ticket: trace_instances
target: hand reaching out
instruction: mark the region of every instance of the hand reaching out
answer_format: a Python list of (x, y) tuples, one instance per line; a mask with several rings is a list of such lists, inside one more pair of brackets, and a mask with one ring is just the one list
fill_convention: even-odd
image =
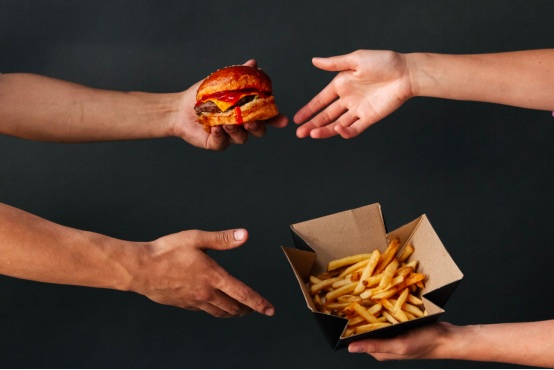
[(232, 276), (227, 272), (205, 253), (205, 249), (224, 250), (238, 247), (246, 242), (248, 236), (246, 230), (241, 229), (218, 232), (208, 232), (196, 230), (185, 231), (160, 238), (148, 245), (143, 262), (142, 274), (130, 289), (144, 295), (156, 302), (179, 307), (195, 311), (204, 311), (216, 317), (229, 317), (246, 315), (253, 310), (265, 315), (272, 316), (274, 312), (274, 308), (268, 301), (246, 285)]
[(306, 105), (299, 110), (294, 117), (295, 123), (302, 124), (297, 130), (297, 136), (301, 138), (309, 136), (313, 138), (328, 138), (338, 134), (347, 139), (358, 135), (374, 123), (382, 119), (397, 109), (412, 96), (411, 85), (406, 61), (403, 55), (390, 51), (381, 51), (359, 50), (349, 54), (325, 58), (313, 58), (313, 64), (320, 69), (339, 72), (331, 82)]

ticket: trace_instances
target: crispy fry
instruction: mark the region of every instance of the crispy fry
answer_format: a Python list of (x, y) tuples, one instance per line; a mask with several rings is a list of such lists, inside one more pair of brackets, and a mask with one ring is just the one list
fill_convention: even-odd
[(374, 270), (380, 258), (380, 253), (378, 250), (374, 250), (372, 254), (371, 254), (368, 262), (366, 266), (363, 271), (362, 275), (354, 291), (355, 294), (358, 294), (364, 291), (365, 287), (363, 283), (363, 281), (367, 279), (372, 276)]
[(384, 270), (383, 274), (383, 278), (379, 284), (380, 289), (385, 289), (390, 283), (398, 266), (398, 261), (394, 258), (387, 266)]
[(397, 257), (397, 259), (399, 262), (403, 262), (406, 260), (413, 254), (414, 250), (413, 246), (410, 244), (405, 245), (405, 246)]
[(366, 321), (363, 317), (359, 316), (357, 316), (348, 320), (348, 326), (354, 326), (358, 325), (362, 323), (365, 323)]
[(426, 314), (417, 307), (408, 303), (405, 303), (403, 306), (403, 311), (408, 312), (412, 314), (417, 317), (422, 317)]
[(331, 302), (329, 303), (325, 303), (324, 306), (326, 309), (333, 310), (343, 310), (348, 307), (349, 304), (352, 304), (349, 302)]
[(402, 308), (409, 294), (409, 288), (405, 288), (399, 296), (397, 300), (394, 305), (394, 310), (397, 311), (403, 310), (402, 309)]
[(390, 325), (390, 323), (386, 323), (380, 322), (378, 323), (373, 323), (359, 326), (355, 328), (355, 334), (358, 334), (377, 329), (385, 327)]
[(359, 296), (346, 294), (338, 297), (337, 298), (337, 302), (345, 303), (345, 302), (349, 303), (357, 301), (361, 301), (363, 299)]
[(405, 265), (396, 270), (396, 276), (401, 276), (405, 277), (415, 270), (413, 266)]
[(371, 299), (377, 301), (383, 299), (387, 299), (395, 295), (399, 290), (397, 287), (393, 287), (393, 288), (386, 290), (382, 290), (376, 293), (371, 296)]
[(357, 284), (357, 282), (352, 283), (339, 288), (326, 294), (325, 298), (326, 297), (327, 301), (331, 301), (342, 295), (347, 294), (353, 291)]
[(343, 279), (339, 277), (335, 278), (337, 279), (341, 279), (333, 282), (332, 281), (331, 287), (335, 289), (351, 283), (354, 282), (349, 279)]
[(394, 318), (387, 310), (383, 311), (383, 315), (387, 320), (389, 322), (392, 324), (397, 324), (400, 322)]
[(361, 261), (370, 258), (371, 254), (359, 254), (357, 255), (349, 256), (339, 259), (331, 261), (328, 264), (327, 271), (332, 271), (337, 269), (341, 267), (347, 266)]
[(423, 301), (419, 298), (413, 295), (414, 294), (409, 294), (407, 300), (407, 302), (411, 303), (415, 305), (423, 305)]
[(350, 279), (352, 282), (361, 280), (362, 272), (362, 271), (357, 270), (359, 271), (355, 271), (350, 274)]
[(313, 284), (310, 288), (310, 293), (315, 294), (322, 290), (327, 288), (331, 286), (335, 282), (341, 280), (341, 278), (337, 277), (333, 277), (335, 278), (331, 278), (324, 280), (320, 281), (319, 283)]
[(309, 278), (310, 282), (310, 283), (315, 284), (321, 282), (321, 280), (316, 277), (312, 275), (311, 274)]
[(407, 316), (402, 310), (396, 311), (394, 310), (394, 306), (390, 301), (386, 299), (382, 299), (381, 302), (384, 308), (396, 319), (401, 322), (404, 322), (409, 320)]
[(375, 316), (373, 314), (369, 313), (367, 309), (363, 307), (359, 304), (359, 303), (355, 302), (350, 305), (352, 305), (352, 309), (359, 315), (365, 319), (368, 323), (377, 323), (379, 322)]
[(375, 316), (376, 315), (381, 311), (382, 307), (383, 306), (379, 303), (378, 303), (376, 304), (375, 304), (366, 310), (369, 312), (369, 313)]
[(381, 280), (383, 276), (383, 274), (379, 274), (370, 277), (367, 279), (363, 280), (359, 279), (363, 282), (362, 283), (366, 288), (370, 288), (374, 286), (377, 286)]
[(359, 270), (363, 270), (369, 261), (369, 258), (367, 258), (352, 265), (346, 268), (339, 276), (343, 277), (349, 274)]
[(383, 271), (385, 268), (395, 256), (397, 250), (400, 245), (400, 238), (396, 238), (391, 241), (391, 242), (385, 252), (382, 254), (379, 262), (375, 268), (374, 273), (377, 274)]

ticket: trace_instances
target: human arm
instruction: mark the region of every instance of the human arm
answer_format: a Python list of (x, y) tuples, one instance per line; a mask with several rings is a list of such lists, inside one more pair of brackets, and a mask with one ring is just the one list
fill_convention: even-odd
[(359, 353), (363, 352), (369, 354), (379, 361), (392, 360), (423, 359), (446, 359), (491, 362), (507, 363), (539, 367), (554, 367), (554, 320), (548, 320), (537, 322), (511, 323), (480, 325), (458, 326), (443, 322), (428, 325), (408, 332), (392, 339), (368, 339), (351, 343), (348, 348), (350, 352)]
[(246, 242), (248, 235), (245, 229), (210, 232), (191, 230), (169, 235), (150, 242), (131, 242), (96, 233), (66, 227), (4, 204), (0, 205), (0, 274), (34, 281), (131, 291), (144, 295), (156, 302), (197, 311), (201, 310), (217, 317), (243, 316), (253, 310), (271, 316), (274, 309), (268, 301), (253, 290), (230, 275), (205, 253), (205, 249), (224, 250), (238, 247)]
[(554, 49), (543, 49), (500, 53), (460, 55), (423, 53), (399, 53), (391, 51), (359, 50), (349, 54), (327, 58), (313, 58), (313, 64), (322, 70), (339, 72), (332, 81), (294, 116), (294, 121), (301, 126), (296, 130), (299, 137), (327, 138), (338, 134), (345, 138), (351, 138), (357, 136), (371, 125), (389, 115), (413, 97), (431, 97), (460, 100), (489, 102), (539, 110), (554, 110)]
[[(242, 127), (221, 127), (212, 129), (211, 133), (206, 133), (201, 125), (196, 122), (196, 115), (193, 108), (196, 101), (196, 92), (199, 82), (184, 91), (175, 93), (151, 93), (134, 91), (128, 92), (99, 89), (40, 75), (23, 73), (0, 74), (0, 134), (4, 134), (39, 141), (68, 142), (84, 142), (157, 138), (174, 136), (179, 137), (193, 145), (204, 149), (219, 150), (225, 149), (229, 144), (246, 142), (250, 134), (260, 137), (266, 133), (266, 124), (261, 122), (247, 123)], [(279, 128), (287, 125), (287, 119), (282, 114), (265, 123)], [(245, 64), (255, 65), (255, 61), (251, 60)]]

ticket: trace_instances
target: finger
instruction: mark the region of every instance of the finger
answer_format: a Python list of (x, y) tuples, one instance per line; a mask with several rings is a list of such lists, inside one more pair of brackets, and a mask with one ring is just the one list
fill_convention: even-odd
[(247, 132), (256, 137), (261, 137), (265, 135), (266, 131), (266, 127), (263, 121), (254, 121), (256, 122), (251, 122), (244, 124), (244, 128)]
[[(300, 139), (309, 136), (314, 138), (314, 134), (316, 134), (315, 138), (324, 138), (318, 136), (317, 132), (324, 133), (328, 133), (325, 138), (337, 135), (333, 128), (335, 125), (331, 123), (344, 114), (346, 110), (339, 101), (335, 101), (324, 110), (312, 119), (301, 126), (297, 130), (297, 135)], [(324, 129), (318, 130), (318, 128), (322, 127), (332, 125)]]
[(312, 58), (312, 63), (318, 68), (328, 71), (334, 71), (353, 70), (356, 66), (355, 61), (352, 57), (352, 54), (347, 54), (343, 55), (335, 56), (324, 58), (316, 57)]
[(333, 82), (331, 82), (318, 94), (307, 104), (303, 107), (294, 115), (293, 119), (295, 123), (300, 124), (304, 122), (315, 114), (338, 98), (338, 96), (335, 90)]
[(344, 106), (340, 100), (337, 100), (315, 116), (309, 122), (316, 128), (322, 127), (327, 125), (335, 121), (340, 117), (347, 114), (347, 110)]
[(358, 120), (348, 127), (341, 125), (336, 125), (334, 128), (337, 133), (342, 137), (345, 139), (349, 139), (357, 136), (367, 128), (361, 121), (362, 120)]
[(218, 290), (210, 303), (215, 306), (224, 311), (231, 317), (237, 317), (244, 316), (252, 312), (252, 308), (246, 306), (240, 302), (229, 296), (225, 293)]
[(212, 232), (198, 230), (194, 232), (197, 233), (190, 239), (194, 240), (197, 246), (204, 249), (223, 250), (232, 249), (244, 244), (248, 238), (248, 232), (244, 229), (231, 229), (231, 230)]
[(330, 124), (330, 125), (312, 130), (310, 133), (310, 137), (314, 139), (324, 139), (332, 137), (337, 135), (338, 133), (335, 131), (336, 123), (335, 123)]
[(252, 289), (232, 276), (227, 274), (227, 277), (223, 279), (219, 279), (220, 284), (219, 289), (230, 297), (259, 313), (268, 316), (273, 316), (275, 310), (272, 304)]
[(357, 129), (351, 130), (350, 127), (361, 122), (361, 121), (358, 117), (354, 115), (349, 112), (345, 112), (342, 116), (337, 119), (333, 128), (335, 132), (342, 136), (343, 138), (348, 139), (358, 135), (359, 133)]
[(359, 340), (361, 341), (356, 341), (349, 344), (348, 349), (349, 353), (374, 353), (372, 354), (378, 353), (385, 352), (381, 345), (381, 341), (377, 340)]
[(249, 60), (242, 65), (254, 67), (258, 66), (257, 65), (257, 61), (255, 59), (251, 59)]
[(226, 134), (229, 135), (230, 139), (230, 143), (235, 144), (243, 144), (247, 141), (248, 137), (248, 135), (246, 131), (240, 126), (235, 124), (230, 124), (228, 125), (223, 125), (223, 128)]
[(282, 114), (278, 114), (277, 116), (269, 119), (270, 120), (265, 121), (265, 124), (277, 128), (283, 128), (287, 126), (288, 122), (288, 118)]
[(226, 134), (221, 126), (214, 126), (216, 127), (211, 127), (211, 131), (207, 138), (206, 147), (211, 149), (220, 151), (226, 149), (229, 145), (229, 138)]
[(203, 302), (198, 304), (198, 308), (203, 311), (215, 317), (222, 318), (228, 318), (234, 316), (227, 312), (228, 311), (222, 309), (217, 306), (207, 302)]

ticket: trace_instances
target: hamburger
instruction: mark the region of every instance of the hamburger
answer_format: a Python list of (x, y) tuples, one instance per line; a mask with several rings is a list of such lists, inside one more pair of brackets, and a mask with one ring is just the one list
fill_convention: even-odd
[(259, 120), (266, 120), (275, 116), (279, 113), (272, 92), (272, 84), (268, 75), (259, 68), (242, 65), (236, 65), (220, 69), (212, 73), (202, 82), (197, 91), (195, 109), (199, 123), (203, 125), (206, 132), (210, 132), (211, 127), (221, 125), (238, 125)]

